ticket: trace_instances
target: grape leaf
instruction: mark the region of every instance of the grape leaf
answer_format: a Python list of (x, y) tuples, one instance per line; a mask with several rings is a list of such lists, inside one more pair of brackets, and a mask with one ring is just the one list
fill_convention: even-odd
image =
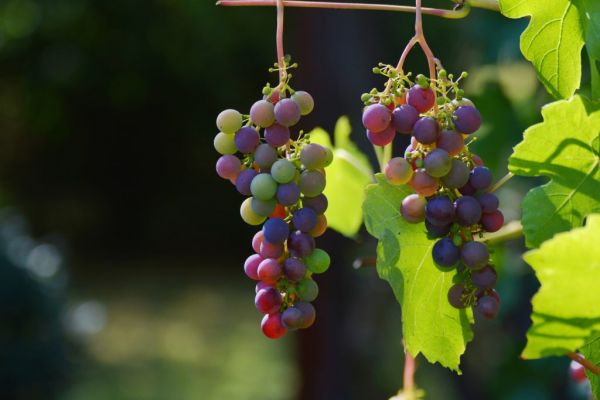
[(515, 147), (509, 161), (509, 170), (515, 174), (527, 176), (545, 176), (551, 178), (550, 182), (529, 191), (522, 204), (523, 215), (522, 220), (526, 242), (529, 247), (536, 247), (556, 233), (569, 230), (574, 227), (581, 226), (586, 215), (593, 212), (600, 212), (600, 170), (599, 165), (600, 105), (592, 103), (584, 97), (575, 96), (567, 101), (559, 101), (546, 105), (542, 110), (544, 122), (531, 126), (525, 131), (523, 141)]
[(520, 47), (524, 57), (534, 65), (542, 82), (550, 94), (557, 98), (569, 98), (579, 86), (581, 78), (581, 52), (584, 42), (584, 35), (581, 15), (575, 4), (570, 0), (500, 0), (500, 6), (502, 14), (510, 18), (519, 18), (531, 15), (530, 23), (521, 36)]
[[(596, 332), (593, 336), (580, 350), (584, 357), (596, 365), (600, 365), (600, 333)], [(597, 375), (586, 369), (586, 374), (591, 383), (592, 391), (595, 399), (600, 399), (600, 376)]]
[(590, 61), (590, 67), (593, 99), (600, 99), (600, 2), (596, 0), (574, 0), (579, 10), (584, 29), (586, 50)]
[(362, 204), (364, 197), (364, 187), (373, 180), (373, 171), (367, 158), (350, 139), (351, 128), (347, 117), (342, 117), (337, 121), (334, 133), (335, 148), (332, 144), (327, 132), (321, 128), (317, 128), (310, 132), (311, 141), (333, 149), (334, 159), (331, 165), (326, 169), (327, 183), (324, 193), (328, 198), (329, 204), (326, 214), (328, 221), (328, 226), (348, 237), (354, 236), (358, 231), (363, 223)]
[(424, 224), (409, 224), (400, 215), (400, 206), (403, 199), (414, 191), (407, 185), (394, 186), (388, 183), (383, 174), (376, 174), (377, 184), (367, 185), (365, 201), (363, 207), (366, 227), (371, 234), (379, 240), (377, 251), (377, 269), (380, 277), (389, 282), (402, 309), (402, 323), (405, 346), (412, 356), (417, 356), (420, 352), (432, 363), (438, 362), (443, 366), (459, 372), (460, 356), (464, 353), (467, 343), (474, 338), (470, 326), (473, 321), (471, 309), (459, 310), (452, 307), (447, 300), (447, 293), (452, 285), (456, 271), (441, 271), (434, 263), (430, 252), (435, 242), (427, 237)]
[(600, 214), (592, 214), (588, 216), (586, 226), (556, 235), (538, 248), (525, 253), (523, 258), (534, 269), (541, 286), (532, 299), (533, 310), (532, 317), (533, 323), (527, 334), (528, 343), (521, 355), (525, 358), (537, 358), (555, 355), (563, 355), (581, 348), (592, 336), (596, 331), (600, 331), (600, 289), (600, 247), (597, 242), (600, 235)]

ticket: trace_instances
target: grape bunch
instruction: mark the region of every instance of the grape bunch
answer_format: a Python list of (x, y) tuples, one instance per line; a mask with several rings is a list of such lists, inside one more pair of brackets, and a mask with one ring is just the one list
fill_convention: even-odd
[(464, 97), (457, 83), (468, 74), (464, 73), (457, 79), (440, 68), (437, 79), (431, 80), (419, 74), (414, 81), (391, 66), (381, 65), (373, 71), (388, 77), (388, 86), (383, 93), (375, 89), (361, 96), (365, 106), (362, 117), (368, 139), (376, 146), (384, 146), (392, 142), (397, 132), (412, 135), (411, 142), (401, 157), (392, 158), (384, 168), (386, 179), (393, 185), (409, 184), (416, 193), (408, 196), (401, 202), (400, 213), (408, 223), (425, 223), (428, 236), (438, 239), (432, 250), (433, 261), (443, 270), (458, 268), (458, 282), (448, 291), (448, 302), (457, 309), (472, 306), (485, 318), (493, 319), (499, 311), (500, 298), (495, 289), (497, 274), (491, 262), (487, 245), (474, 239), (484, 232), (496, 232), (502, 227), (504, 220), (497, 197), (488, 191), (492, 183), (492, 174), (478, 155), (471, 153), (465, 140), (481, 126), (481, 115), (473, 103)]
[(268, 84), (263, 90), (263, 98), (253, 103), (248, 116), (231, 109), (221, 112), (217, 118), (218, 133), (214, 141), (215, 149), (222, 155), (217, 162), (216, 169), (219, 176), (232, 182), (239, 193), (248, 197), (242, 202), (240, 211), (242, 219), (250, 225), (263, 225), (252, 240), (253, 253), (244, 263), (245, 274), (256, 282), (255, 307), (264, 314), (261, 325), (263, 335), (273, 339), (282, 337), (289, 330), (307, 328), (314, 323), (316, 315), (312, 302), (316, 299), (319, 289), (312, 275), (325, 272), (330, 266), (330, 256), (323, 250), (315, 247), (315, 238), (321, 236), (328, 226), (324, 213), (329, 205), (323, 192), (326, 182), (325, 169), (334, 159), (330, 149), (310, 142), (310, 138), (301, 131), (297, 135), (290, 132), (303, 116), (309, 114), (315, 106), (312, 97), (305, 91), (292, 91), (287, 81), (282, 88), (271, 88)]

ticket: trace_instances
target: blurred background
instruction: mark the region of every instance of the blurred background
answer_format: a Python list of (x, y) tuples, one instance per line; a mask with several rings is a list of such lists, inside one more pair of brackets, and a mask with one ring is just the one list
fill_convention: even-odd
[[(212, 146), (217, 112), (226, 108), (249, 109), (266, 82), (276, 77), (266, 71), (275, 60), (274, 36), (275, 12), (273, 8), (221, 8), (206, 0), (3, 0), (0, 4), (0, 334), (0, 399), (120, 400), (214, 399), (308, 400), (387, 399), (400, 388), (403, 362), (399, 307), (386, 283), (378, 279), (374, 268), (352, 269), (355, 257), (373, 255), (375, 244), (364, 231), (352, 240), (330, 231), (319, 242), (333, 257), (333, 267), (318, 280), (322, 294), (316, 302), (317, 322), (311, 329), (272, 342), (262, 336), (254, 303), (254, 285), (241, 272), (254, 230), (239, 219), (240, 194), (213, 172), (217, 155)], [(360, 127), (360, 94), (384, 83), (370, 72), (377, 62), (395, 63), (413, 30), (413, 14), (289, 9), (286, 18), (286, 49), (301, 66), (294, 73), (293, 87), (309, 91), (317, 102), (316, 111), (302, 122), (306, 130), (318, 125), (331, 132), (339, 116), (348, 115), (356, 128), (352, 137), (370, 156), (372, 152)], [(527, 21), (511, 21), (491, 11), (474, 10), (466, 20), (424, 19), (431, 47), (450, 72), (470, 71), (464, 90), (480, 109), (486, 122), (473, 146), (500, 179), (506, 172), (506, 160), (526, 127), (540, 120), (539, 108), (550, 100), (519, 53), (518, 38)], [(477, 323), (475, 339), (467, 348), (461, 377), (420, 358), (416, 381), (432, 399), (585, 399), (585, 388), (569, 380), (567, 359), (519, 360), (529, 322), (530, 300), (538, 285), (532, 271), (520, 260), (523, 244), (519, 239), (497, 249), (503, 307), (497, 321)], [(519, 202), (526, 191), (540, 181), (514, 179), (500, 191), (501, 207), (508, 220), (520, 218)], [(410, 55), (407, 67), (418, 73), (427, 69), (419, 50)], [(427, 6), (451, 7), (451, 1), (425, 1)], [(407, 144), (398, 139), (397, 154)]]

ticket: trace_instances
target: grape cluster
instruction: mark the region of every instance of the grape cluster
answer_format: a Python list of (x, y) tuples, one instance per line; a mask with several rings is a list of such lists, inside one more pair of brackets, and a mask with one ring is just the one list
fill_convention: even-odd
[(310, 142), (310, 138), (301, 131), (292, 139), (291, 128), (297, 124), (302, 116), (309, 114), (315, 106), (312, 97), (305, 91), (293, 91), (286, 82), (283, 89), (272, 89), (268, 84), (263, 91), (264, 97), (253, 104), (248, 116), (231, 109), (221, 112), (217, 118), (218, 133), (214, 141), (215, 149), (222, 155), (217, 162), (216, 169), (219, 176), (232, 182), (240, 194), (248, 197), (242, 202), (240, 211), (242, 219), (250, 225), (263, 225), (252, 240), (253, 253), (244, 263), (245, 274), (256, 282), (255, 307), (264, 314), (261, 325), (264, 335), (273, 339), (281, 337), (289, 330), (307, 328), (314, 323), (316, 314), (311, 302), (316, 299), (319, 290), (312, 274), (324, 273), (330, 266), (330, 256), (323, 250), (315, 247), (315, 238), (321, 236), (327, 228), (326, 211), (329, 202), (323, 192), (326, 182), (325, 169), (333, 160), (332, 150)]
[(487, 246), (474, 238), (484, 232), (495, 232), (502, 227), (504, 220), (497, 197), (488, 191), (492, 183), (492, 173), (478, 156), (470, 152), (465, 140), (481, 126), (481, 115), (471, 101), (463, 97), (463, 91), (458, 86), (458, 82), (465, 77), (465, 72), (456, 80), (444, 70), (439, 70), (437, 79), (430, 80), (420, 74), (414, 83), (410, 79), (410, 75), (404, 75), (390, 66), (381, 65), (374, 71), (389, 78), (389, 85), (384, 92), (373, 91), (362, 95), (365, 107), (362, 118), (369, 139), (376, 147), (392, 143), (396, 132), (413, 135), (403, 157), (392, 158), (385, 167), (384, 172), (389, 182), (394, 185), (409, 184), (416, 193), (408, 196), (403, 200), (400, 209), (401, 215), (410, 223), (424, 222), (428, 235), (438, 239), (432, 250), (433, 261), (442, 269), (458, 268), (458, 282), (448, 292), (448, 302), (457, 309), (472, 306), (487, 319), (494, 318), (499, 310), (500, 299), (494, 288), (498, 277), (491, 263)]

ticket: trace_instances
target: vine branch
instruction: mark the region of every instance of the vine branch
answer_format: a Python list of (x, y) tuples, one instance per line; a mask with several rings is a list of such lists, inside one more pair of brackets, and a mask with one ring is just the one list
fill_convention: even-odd
[(490, 233), (484, 233), (481, 238), (477, 239), (478, 241), (482, 241), (486, 242), (490, 244), (500, 243), (505, 241), (515, 239), (523, 235), (523, 227), (520, 220), (512, 221), (503, 226), (501, 229), (496, 232)]
[(600, 375), (600, 367), (599, 367), (583, 357), (583, 356), (577, 353), (573, 352), (568, 352), (567, 355), (570, 359), (577, 362), (596, 375)]
[(276, 40), (277, 56), (277, 60), (279, 71), (279, 77), (280, 81), (278, 87), (279, 88), (284, 85), (286, 79), (287, 73), (284, 58), (285, 56), (283, 44), (284, 20), (284, 0), (277, 0), (277, 17)]

